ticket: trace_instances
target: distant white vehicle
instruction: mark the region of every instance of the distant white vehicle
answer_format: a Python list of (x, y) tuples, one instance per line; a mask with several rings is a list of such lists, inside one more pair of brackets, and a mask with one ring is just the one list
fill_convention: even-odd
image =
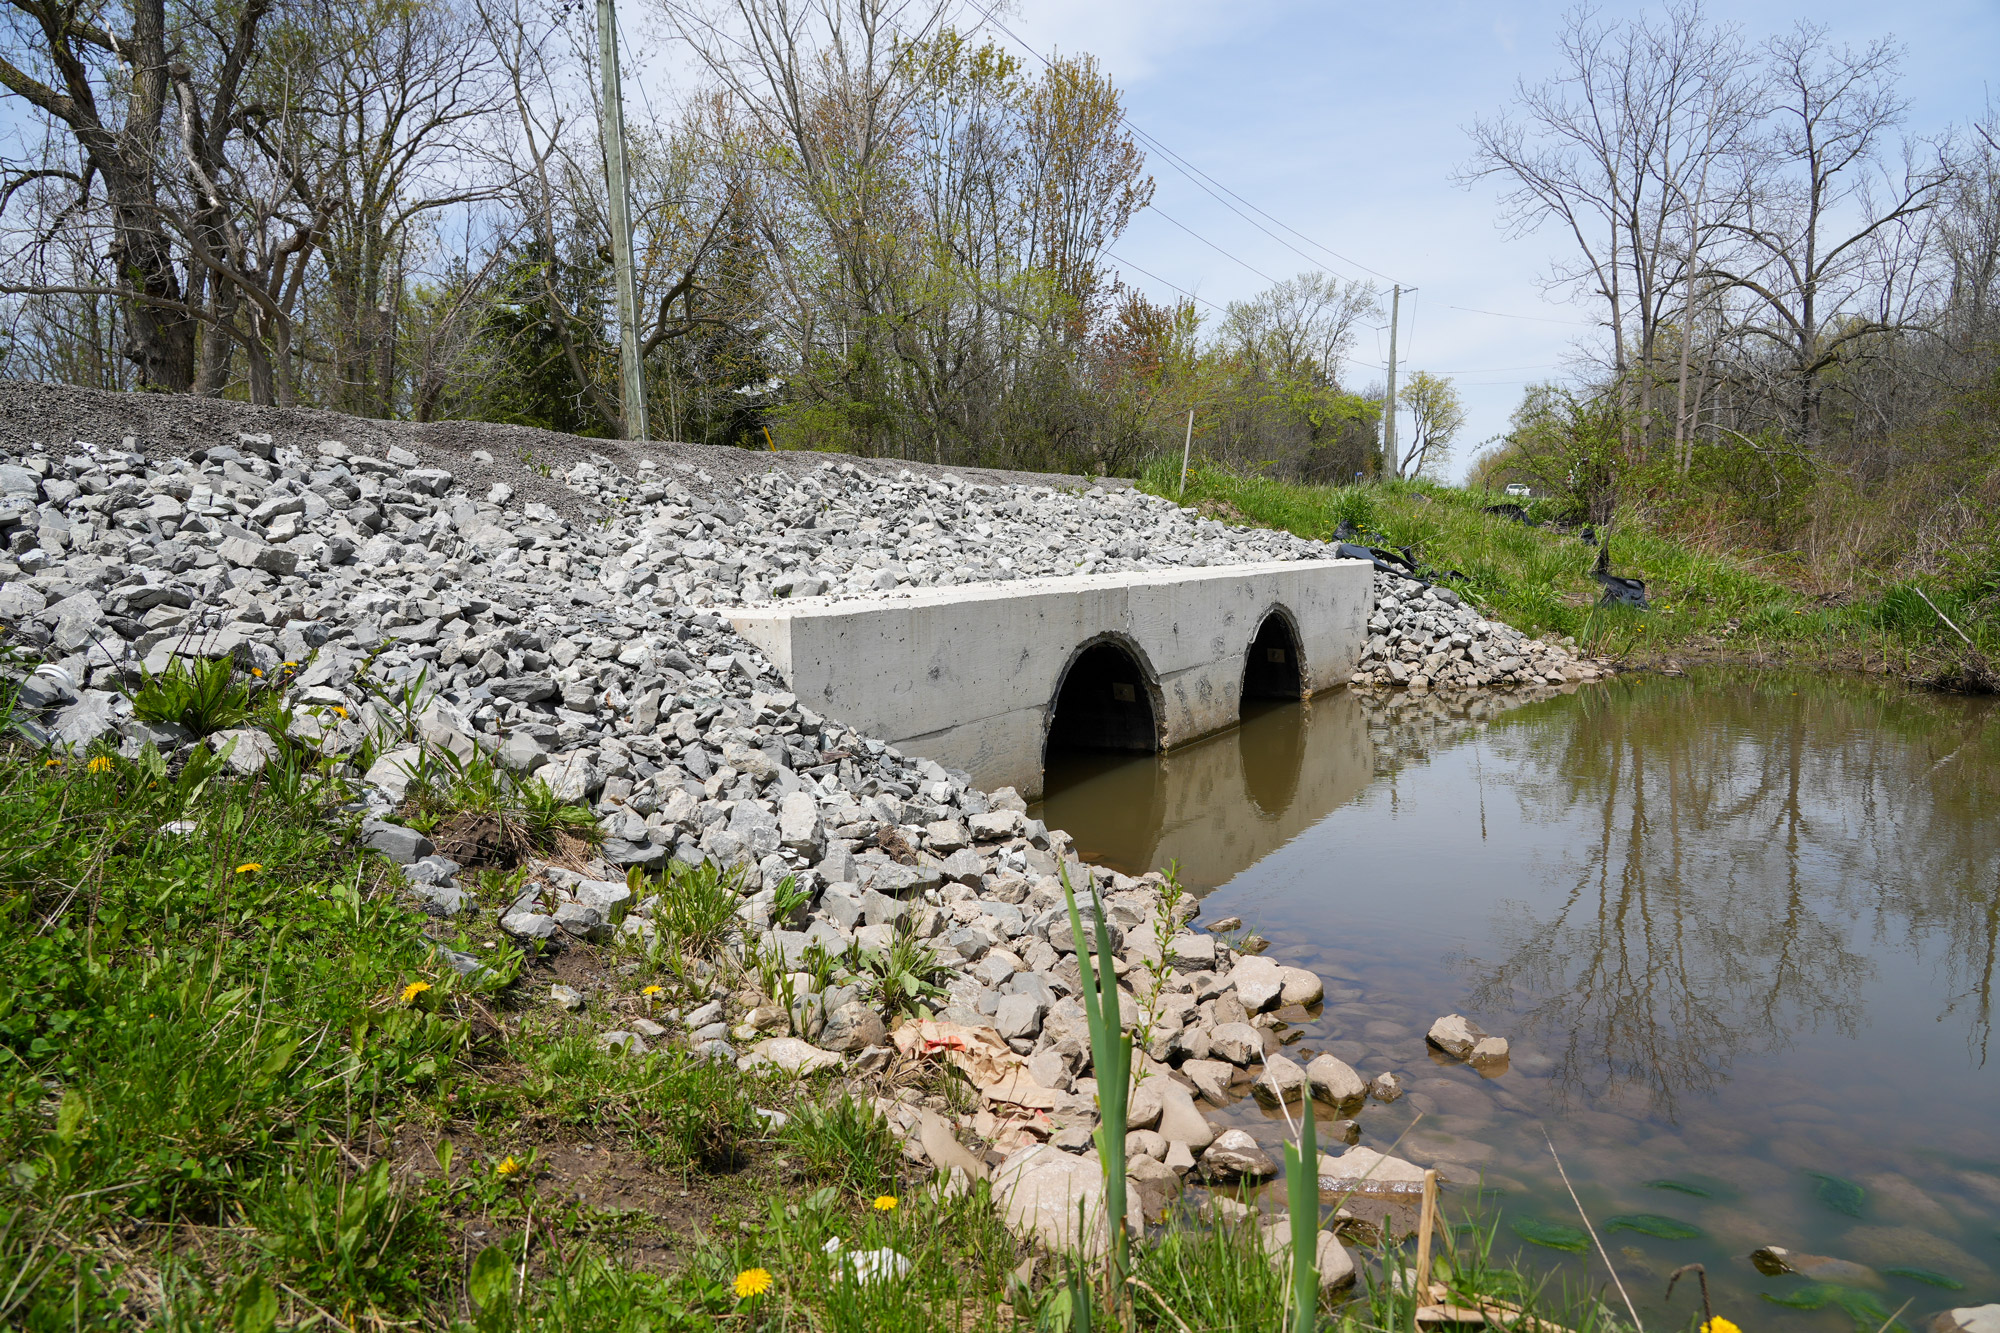
[(1526, 483), (1509, 483), (1504, 490), (1504, 494), (1510, 497), (1530, 497), (1532, 493), (1531, 487)]

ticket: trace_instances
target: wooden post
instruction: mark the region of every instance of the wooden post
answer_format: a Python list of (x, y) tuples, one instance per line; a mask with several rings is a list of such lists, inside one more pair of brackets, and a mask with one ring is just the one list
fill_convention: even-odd
[(1394, 285), (1392, 297), (1392, 310), (1383, 423), (1383, 479), (1390, 479), (1400, 475), (1396, 430), (1397, 339), (1400, 314), (1401, 285)]
[(1436, 1169), (1427, 1169), (1424, 1174), (1419, 1221), (1415, 1300), (1419, 1307), (1431, 1303), (1432, 1237), (1436, 1222), (1439, 1177)]
[(638, 311), (618, 47), (614, 0), (598, 0), (597, 8), (602, 88), (601, 134), (606, 165), (616, 295), (620, 328), (620, 359), (624, 438), (644, 442), (649, 436), (645, 390), (639, 352)]
[(1187, 422), (1186, 435), (1184, 442), (1183, 467), (1180, 479), (1179, 493), (1184, 499), (1186, 478), (1189, 464), (1189, 457), (1191, 446), (1192, 427), (1194, 418), (1194, 411), (1190, 409)]

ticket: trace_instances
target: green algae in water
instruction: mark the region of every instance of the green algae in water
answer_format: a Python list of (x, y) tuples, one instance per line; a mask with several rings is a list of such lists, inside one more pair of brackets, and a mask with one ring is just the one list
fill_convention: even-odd
[(1947, 1290), (1963, 1290), (1965, 1283), (1937, 1271), (1915, 1266), (1894, 1266), (1883, 1270), (1887, 1275), (1905, 1278)]
[(1532, 1244), (1563, 1251), (1582, 1252), (1587, 1248), (1589, 1239), (1587, 1233), (1575, 1227), (1536, 1219), (1516, 1219), (1509, 1222), (1509, 1227), (1516, 1235)]
[(1663, 1239), (1682, 1240), (1702, 1238), (1705, 1234), (1700, 1228), (1677, 1219), (1649, 1213), (1613, 1216), (1604, 1223), (1605, 1232), (1630, 1231)]
[(1680, 1193), (1704, 1199), (1713, 1197), (1713, 1192), (1709, 1189), (1694, 1183), (1667, 1178), (1644, 1181), (1645, 1187), (1655, 1189)]
[(1870, 1333), (1882, 1328), (1903, 1329), (1903, 1324), (1891, 1322), (1892, 1314), (1873, 1294), (1848, 1287), (1825, 1283), (1813, 1283), (1779, 1294), (1767, 1292), (1761, 1294), (1764, 1300), (1792, 1309), (1817, 1311), (1830, 1305), (1848, 1314), (1859, 1330), (1866, 1330)]
[(1816, 1180), (1815, 1196), (1821, 1204), (1832, 1210), (1854, 1217), (1861, 1215), (1866, 1199), (1866, 1191), (1862, 1186), (1846, 1179), (1824, 1173), (1810, 1171), (1806, 1173)]

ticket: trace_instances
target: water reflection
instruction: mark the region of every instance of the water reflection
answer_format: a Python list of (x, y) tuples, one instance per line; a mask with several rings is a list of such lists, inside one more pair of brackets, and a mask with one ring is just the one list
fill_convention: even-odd
[(1038, 817), (1074, 835), (1085, 858), (1132, 875), (1178, 860), (1182, 881), (1197, 892), (1210, 889), (1273, 852), (1365, 789), (1373, 774), (1375, 760), (1362, 707), (1355, 696), (1340, 690), (1303, 703), (1251, 705), (1238, 729), (1140, 762), (1124, 754), (1052, 752)]
[[(1590, 693), (1560, 712), (1496, 732), (1486, 749), (1506, 766), (1522, 819), (1561, 824), (1568, 833), (1550, 853), (1550, 881), (1561, 895), (1513, 904), (1495, 920), (1495, 963), (1469, 963), (1474, 1007), (1520, 1011), (1529, 1029), (1548, 1037), (1561, 1092), (1601, 1095), (1628, 1083), (1645, 1088), (1668, 1115), (1686, 1094), (1709, 1092), (1746, 1054), (1773, 1051), (1822, 1029), (1852, 1039), (1866, 1020), (1860, 992), (1875, 974), (1874, 950), (1935, 935), (1958, 985), (1942, 1006), (1969, 1018), (1968, 1043), (1981, 1063), (1989, 1040), (2000, 836), (1990, 782), (1999, 759), (1992, 710), (1942, 700), (1919, 708), (1866, 689), (1797, 691), (1709, 678)], [(1967, 783), (1933, 783), (1941, 746), (1983, 795), (1967, 801)]]
[[(1423, 1112), (1401, 1152), (1496, 1190), (1501, 1218), (1574, 1223), (1574, 1207), (1551, 1165), (1544, 1129), (1558, 1145), (1591, 1216), (1669, 1213), (1707, 1233), (1682, 1242), (1624, 1232), (1613, 1245), (1627, 1279), (1644, 1274), (1656, 1295), (1679, 1263), (1705, 1262), (1723, 1304), (1761, 1311), (1760, 1323), (1834, 1332), (1844, 1314), (1790, 1312), (1755, 1302), (1802, 1279), (1760, 1277), (1740, 1256), (1772, 1243), (1870, 1265), (1892, 1308), (1910, 1296), (1914, 1323), (1944, 1297), (1896, 1271), (1913, 1265), (1967, 1284), (1953, 1305), (2000, 1299), (2000, 1062), (1989, 1062), (1994, 964), (2000, 953), (2000, 707), (1853, 678), (1713, 671), (1680, 679), (1634, 678), (1543, 700), (1329, 696), (1306, 710), (1252, 717), (1239, 732), (1155, 761), (1116, 761), (1054, 782), (1044, 817), (1123, 870), (1180, 858), (1216, 916), (1241, 915), (1272, 941), (1272, 955), (1328, 978), (1328, 1004), (1288, 1053), (1331, 1052), (1365, 1070), (1403, 1073), (1409, 1095), (1361, 1112), (1362, 1142), (1385, 1149)], [(1430, 1062), (1421, 1035), (1437, 1014), (1463, 1011), (1514, 1041), (1513, 1071), (1494, 1081)], [(1815, 1171), (1864, 1184), (1859, 1217), (1824, 1204)], [(1247, 1102), (1220, 1113), (1274, 1148), (1284, 1129)], [(1701, 1196), (1660, 1191), (1667, 1177), (1710, 1190)]]

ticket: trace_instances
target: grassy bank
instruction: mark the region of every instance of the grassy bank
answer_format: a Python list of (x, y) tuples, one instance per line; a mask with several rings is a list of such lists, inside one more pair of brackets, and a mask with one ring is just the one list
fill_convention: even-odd
[[(552, 978), (577, 983), (600, 1005), (664, 1019), (721, 974), (745, 993), (758, 985), (706, 922), (713, 877), (679, 876), (651, 886), (691, 923), (681, 947), (575, 946), (553, 964), (523, 958), (490, 925), (518, 880), (497, 870), (476, 877), (481, 910), (466, 929), (405, 908), (393, 865), (355, 849), (347, 791), (297, 765), (277, 764), (256, 780), (103, 753), (56, 757), (9, 741), (0, 763), (0, 1159), (0, 1327), (34, 1329), (645, 1329), (971, 1330), (1084, 1327), (1066, 1266), (1021, 1246), (1001, 1225), (984, 1182), (953, 1197), (911, 1160), (867, 1098), (883, 1093), (943, 1110), (968, 1102), (941, 1065), (897, 1073), (888, 1088), (752, 1074), (694, 1058), (663, 1036), (645, 1056), (601, 1051), (592, 1026), (547, 1002)], [(1125, 1319), (1143, 1329), (1278, 1329), (1287, 1289), (1250, 1230), (1189, 1221), (1139, 1247)], [(1541, 1287), (1491, 1255), (1491, 1234), (1472, 1231), (1439, 1266), (1456, 1302), (1502, 1296), (1582, 1330), (1600, 1317), (1594, 1300)], [(1329, 1327), (1407, 1329), (1411, 1307), (1380, 1279), (1405, 1251), (1364, 1256), (1360, 1292), (1323, 1306)], [(874, 1250), (894, 1250), (908, 1265), (893, 1279), (858, 1281)]]
[(1158, 460), (1139, 479), (1143, 489), (1199, 507), (1226, 521), (1281, 527), (1305, 537), (1331, 539), (1342, 521), (1415, 551), (1423, 564), (1460, 574), (1448, 582), (1483, 610), (1531, 635), (1571, 636), (1598, 654), (1646, 665), (1693, 659), (1810, 662), (1880, 671), (1947, 687), (1994, 689), (1993, 661), (2000, 660), (2000, 590), (1982, 585), (1911, 582), (1811, 593), (1786, 578), (1782, 560), (1747, 553), (1708, 550), (1631, 520), (1614, 524), (1608, 532), (1611, 572), (1646, 580), (1651, 611), (1596, 607), (1600, 589), (1590, 576), (1598, 552), (1573, 531), (1546, 523), (1554, 514), (1540, 501), (1525, 504), (1534, 526), (1484, 511), (1502, 497), (1420, 481), (1344, 487), (1304, 486), (1204, 466), (1192, 469), (1181, 493), (1178, 458)]

